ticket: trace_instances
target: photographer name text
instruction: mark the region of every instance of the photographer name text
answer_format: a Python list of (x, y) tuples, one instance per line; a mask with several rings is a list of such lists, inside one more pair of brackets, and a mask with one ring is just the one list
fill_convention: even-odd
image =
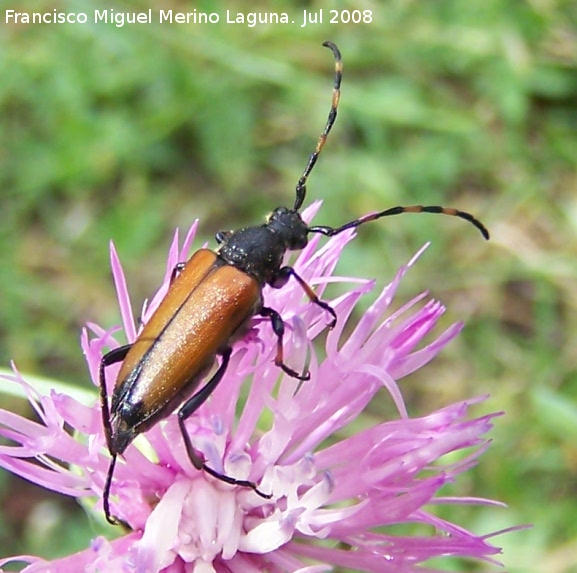
[(302, 28), (325, 23), (332, 24), (370, 24), (373, 20), (373, 10), (330, 10), (320, 9), (316, 11), (303, 10), (295, 17), (285, 12), (240, 12), (233, 10), (227, 10), (222, 14), (215, 12), (205, 12), (194, 10), (190, 12), (179, 12), (172, 10), (150, 10), (139, 12), (125, 12), (112, 9), (95, 10), (91, 12), (65, 12), (54, 9), (53, 11), (39, 12), (21, 12), (14, 10), (4, 10), (4, 24), (112, 24), (119, 28), (127, 25), (159, 23), (166, 24), (208, 25), (220, 23), (252, 27), (275, 24), (286, 25), (297, 25)]

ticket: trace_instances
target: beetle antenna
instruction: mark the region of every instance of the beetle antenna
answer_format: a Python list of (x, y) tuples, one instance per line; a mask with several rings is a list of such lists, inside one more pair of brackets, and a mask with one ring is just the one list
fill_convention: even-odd
[(348, 229), (357, 227), (365, 223), (379, 219), (383, 217), (408, 213), (427, 213), (440, 214), (458, 217), (469, 222), (477, 228), (487, 241), (489, 238), (489, 232), (485, 226), (479, 220), (469, 213), (452, 208), (437, 206), (428, 206), (417, 205), (413, 206), (399, 206), (390, 208), (383, 211), (368, 215), (352, 221), (336, 228), (325, 226), (315, 226), (309, 228), (309, 232), (322, 234), (326, 236), (334, 236)]
[(340, 88), (343, 68), (340, 51), (335, 44), (329, 41), (325, 41), (322, 45), (330, 49), (334, 56), (335, 61), (334, 84), (331, 106), (325, 127), (319, 139), (315, 150), (310, 156), (305, 169), (296, 186), (296, 200), (293, 208), (296, 212), (302, 207), (306, 194), (306, 184), (308, 177), (313, 169), (324, 146), (328, 136), (335, 122), (337, 116), (337, 112), (340, 96)]

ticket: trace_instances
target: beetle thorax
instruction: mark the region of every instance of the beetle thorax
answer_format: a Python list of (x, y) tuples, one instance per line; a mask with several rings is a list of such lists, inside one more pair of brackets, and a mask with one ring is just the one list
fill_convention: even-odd
[(228, 235), (218, 251), (219, 256), (227, 263), (236, 267), (253, 276), (262, 284), (270, 282), (282, 265), (285, 253), (290, 250), (301, 250), (307, 243), (308, 228), (297, 211), (279, 207), (272, 212), (265, 224), (257, 226), (240, 229)]

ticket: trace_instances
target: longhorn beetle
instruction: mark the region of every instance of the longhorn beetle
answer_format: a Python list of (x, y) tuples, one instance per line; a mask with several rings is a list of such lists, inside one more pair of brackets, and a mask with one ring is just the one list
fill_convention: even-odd
[[(265, 305), (262, 296), (263, 286), (282, 288), (291, 278), (297, 281), (311, 302), (326, 311), (330, 317), (329, 328), (335, 327), (337, 318), (334, 308), (319, 299), (310, 286), (289, 266), (281, 266), (285, 252), (304, 249), (310, 233), (318, 233), (329, 237), (380, 218), (405, 213), (433, 213), (459, 217), (473, 224), (487, 240), (490, 236), (484, 225), (471, 214), (456, 209), (437, 206), (397, 206), (353, 220), (340, 226), (308, 226), (298, 214), (306, 197), (308, 178), (318, 159), (337, 116), (342, 74), (341, 55), (336, 45), (327, 41), (322, 44), (333, 52), (335, 63), (332, 102), (325, 127), (296, 187), (296, 197), (292, 208), (276, 207), (264, 224), (216, 234), (217, 250), (200, 249), (186, 262), (175, 267), (167, 294), (134, 342), (115, 349), (103, 356), (99, 369), (100, 397), (105, 435), (111, 459), (103, 491), (103, 505), (106, 518), (112, 524), (124, 523), (112, 515), (109, 500), (116, 461), (138, 434), (146, 431), (178, 408), (178, 422), (188, 456), (195, 467), (227, 483), (250, 488), (263, 497), (270, 498), (252, 482), (224, 475), (207, 466), (201, 453), (195, 451), (184, 423), (208, 398), (222, 379), (230, 360), (232, 344), (243, 335), (252, 317), (258, 315), (269, 319), (276, 338), (275, 364), (288, 375), (300, 380), (308, 380), (309, 372), (298, 373), (283, 362), (284, 321), (276, 310)], [(105, 377), (105, 368), (122, 361), (109, 407)], [(213, 366), (218, 355), (221, 363), (210, 379), (197, 391), (198, 386)]]

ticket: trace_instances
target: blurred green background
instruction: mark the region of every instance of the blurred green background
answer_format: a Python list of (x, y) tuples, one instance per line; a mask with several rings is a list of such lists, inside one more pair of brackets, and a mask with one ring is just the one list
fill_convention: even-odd
[[(448, 507), (442, 515), (480, 534), (526, 522), (535, 527), (496, 538), (508, 572), (577, 572), (577, 293), (577, 6), (574, 1), (468, 0), (285, 2), (265, 3), (167, 0), (153, 7), (186, 11), (287, 11), (299, 18), (303, 10), (325, 9), (324, 25), (175, 25), (0, 25), (0, 366), (14, 359), (22, 372), (90, 385), (78, 342), (80, 328), (88, 319), (109, 327), (120, 322), (108, 265), (108, 241), (113, 238), (122, 259), (136, 304), (154, 291), (163, 275), (166, 250), (175, 227), (186, 229), (195, 218), (201, 218), (201, 239), (211, 241), (215, 231), (254, 222), (277, 205), (292, 205), (295, 184), (325, 122), (331, 96), (333, 60), (321, 41), (333, 39), (343, 52), (344, 76), (339, 119), (309, 183), (308, 201), (325, 200), (316, 222), (337, 225), (353, 216), (399, 204), (443, 204), (474, 212), (491, 230), (492, 240), (486, 244), (474, 228), (459, 220), (428, 215), (396, 217), (366, 226), (341, 260), (339, 274), (375, 278), (380, 288), (426, 240), (433, 243), (404, 281), (397, 304), (426, 288), (449, 307), (443, 325), (464, 319), (467, 328), (434, 363), (402, 382), (411, 414), (420, 415), (457, 400), (489, 392), (492, 397), (474, 412), (507, 411), (496, 423), (491, 448), (449, 493), (503, 500), (510, 508)], [(85, 547), (95, 528), (73, 501), (52, 495), (1, 472), (0, 477), (0, 556), (22, 552), (52, 556)], [(147, 3), (39, 2), (26, 2), (26, 11), (144, 10)], [(373, 22), (366, 24), (328, 24), (330, 10), (372, 10)], [(365, 414), (382, 420), (382, 405), (376, 400)], [(3, 406), (25, 412), (25, 404), (2, 397)], [(458, 564), (460, 571), (489, 570), (480, 565)], [(5, 8), (25, 9), (15, 3), (1, 3)]]

